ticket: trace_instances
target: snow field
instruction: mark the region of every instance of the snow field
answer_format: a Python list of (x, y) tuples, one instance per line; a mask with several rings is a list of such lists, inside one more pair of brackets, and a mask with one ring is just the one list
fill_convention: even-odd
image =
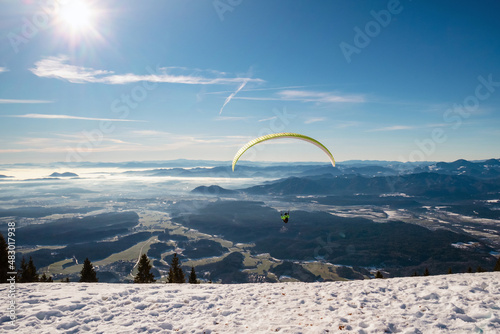
[(143, 284), (33, 283), (17, 285), (18, 320), (13, 326), (5, 311), (7, 307), (7, 284), (2, 284), (0, 290), (0, 299), (3, 310), (0, 320), (0, 332), (31, 333), (212, 333), (383, 333), (500, 333), (500, 272), (338, 282), (306, 283), (246, 284), (223, 285), (215, 284)]

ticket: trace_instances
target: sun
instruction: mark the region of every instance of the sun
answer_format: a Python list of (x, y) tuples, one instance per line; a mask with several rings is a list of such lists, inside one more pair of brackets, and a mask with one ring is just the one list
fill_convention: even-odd
[(69, 0), (64, 2), (60, 7), (58, 16), (59, 20), (62, 24), (68, 28), (70, 28), (73, 33), (78, 32), (82, 32), (92, 27), (93, 23), (94, 15), (94, 11), (88, 2), (80, 0)]

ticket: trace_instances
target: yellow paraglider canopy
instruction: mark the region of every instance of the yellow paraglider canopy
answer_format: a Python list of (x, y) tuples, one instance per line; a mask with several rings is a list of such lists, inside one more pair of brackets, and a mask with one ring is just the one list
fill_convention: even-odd
[(255, 145), (268, 140), (282, 138), (290, 138), (297, 139), (309, 142), (309, 143), (313, 144), (319, 148), (327, 154), (333, 166), (335, 167), (335, 161), (332, 154), (330, 152), (325, 146), (318, 141), (310, 137), (296, 133), (285, 132), (283, 133), (278, 133), (262, 136), (252, 140), (245, 145), (238, 151), (233, 159), (232, 164), (232, 170), (234, 171), (235, 166), (240, 157), (250, 148)]

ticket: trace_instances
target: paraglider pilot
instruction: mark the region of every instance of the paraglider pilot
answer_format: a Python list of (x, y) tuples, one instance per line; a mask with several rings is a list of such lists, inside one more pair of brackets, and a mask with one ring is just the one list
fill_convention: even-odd
[(283, 212), (285, 213), (281, 213), (281, 219), (282, 219), (284, 223), (288, 223), (289, 216), (289, 212)]

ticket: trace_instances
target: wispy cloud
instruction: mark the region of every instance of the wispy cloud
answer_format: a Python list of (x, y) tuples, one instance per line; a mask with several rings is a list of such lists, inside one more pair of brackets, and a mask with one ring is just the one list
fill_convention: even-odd
[(5, 115), (0, 117), (4, 117), (27, 118), (34, 119), (63, 119), (78, 120), (99, 121), (103, 121), (124, 122), (148, 122), (146, 121), (140, 120), (118, 119), (95, 118), (83, 117), (78, 116), (62, 115), (40, 114), (27, 114), (23, 115)]
[(291, 100), (307, 102), (312, 102), (335, 103), (341, 102), (356, 103), (365, 102), (365, 97), (358, 95), (341, 95), (337, 93), (333, 92), (325, 92), (293, 90), (285, 90), (277, 93), (285, 100)]
[(360, 125), (361, 123), (362, 122), (354, 121), (335, 121), (332, 123), (335, 123), (335, 128), (339, 128), (339, 129), (351, 127), (355, 127)]
[(274, 119), (277, 119), (277, 116), (274, 116), (272, 117), (258, 120), (258, 122), (261, 122), (270, 121)]
[(429, 123), (431, 124), (427, 124), (415, 126), (397, 125), (386, 127), (367, 130), (367, 132), (392, 131), (409, 130), (421, 129), (425, 129), (442, 127), (446, 127), (453, 126), (453, 123)]
[(417, 127), (411, 126), (399, 125), (395, 125), (393, 126), (392, 126), (380, 128), (368, 130), (368, 132), (372, 132), (387, 131), (392, 131), (407, 130), (414, 129)]
[(246, 116), (235, 116), (229, 117), (231, 116), (219, 116), (215, 118), (215, 120), (220, 121), (226, 121), (243, 120), (247, 120), (251, 118), (252, 117)]
[(148, 74), (136, 74), (130, 73), (120, 74), (116, 74), (112, 71), (106, 70), (97, 70), (92, 68), (68, 64), (70, 57), (63, 55), (55, 57), (50, 57), (42, 59), (35, 63), (35, 67), (29, 70), (34, 74), (40, 77), (64, 80), (74, 83), (126, 84), (144, 81), (159, 83), (168, 83), (187, 84), (210, 85), (231, 84), (249, 82), (264, 82), (260, 79), (229, 77), (224, 77), (225, 73), (211, 70), (200, 73), (200, 70), (188, 70), (184, 68), (162, 67), (158, 67), (155, 72), (152, 71)]
[(310, 118), (304, 121), (305, 124), (309, 124), (318, 122), (322, 122), (326, 120), (326, 118), (324, 117), (318, 117), (314, 118)]
[(53, 101), (43, 100), (36, 100), (18, 99), (0, 99), (0, 104), (32, 104), (49, 103), (53, 103)]
[(0, 67), (0, 73), (5, 72), (9, 71), (8, 70), (8, 69), (4, 67)]
[(177, 148), (181, 147), (185, 147), (193, 145), (206, 144), (225, 144), (222, 146), (232, 146), (240, 143), (242, 139), (247, 137), (239, 136), (217, 136), (189, 135), (183, 134), (181, 135), (168, 132), (152, 130), (135, 130), (130, 132), (132, 138), (136, 138), (144, 143), (144, 148), (148, 150), (157, 150), (159, 141), (166, 144), (161, 144), (161, 147)]
[[(291, 89), (309, 87), (311, 86), (286, 86), (284, 87), (276, 87), (260, 88), (244, 89), (241, 91), (245, 92), (264, 91), (278, 90)], [(223, 91), (208, 92), (204, 92), (202, 93), (206, 95), (217, 94), (223, 94), (230, 93), (233, 91), (225, 90)]]
[(282, 101), (316, 102), (317, 103), (359, 103), (366, 102), (365, 96), (359, 95), (344, 95), (337, 92), (321, 92), (315, 91), (293, 90), (284, 90), (277, 92), (274, 96), (268, 97), (234, 97), (234, 99), (254, 100), (265, 101), (275, 100)]
[[(61, 146), (61, 147), (68, 144), (77, 144), (83, 142), (88, 141), (88, 137), (86, 137), (84, 133), (80, 133), (76, 134), (55, 134), (56, 137), (33, 137), (21, 138), (20, 140), (12, 142), (14, 145), (27, 146), (31, 148), (42, 148), (48, 146), (54, 147)], [(126, 142), (120, 139), (103, 137), (100, 141), (100, 143), (127, 144), (132, 144), (134, 143)]]
[(231, 100), (236, 94), (244, 88), (248, 81), (249, 80), (246, 80), (239, 86), (237, 90), (229, 95), (226, 99), (223, 105), (220, 110), (219, 115), (222, 113), (223, 109)]

